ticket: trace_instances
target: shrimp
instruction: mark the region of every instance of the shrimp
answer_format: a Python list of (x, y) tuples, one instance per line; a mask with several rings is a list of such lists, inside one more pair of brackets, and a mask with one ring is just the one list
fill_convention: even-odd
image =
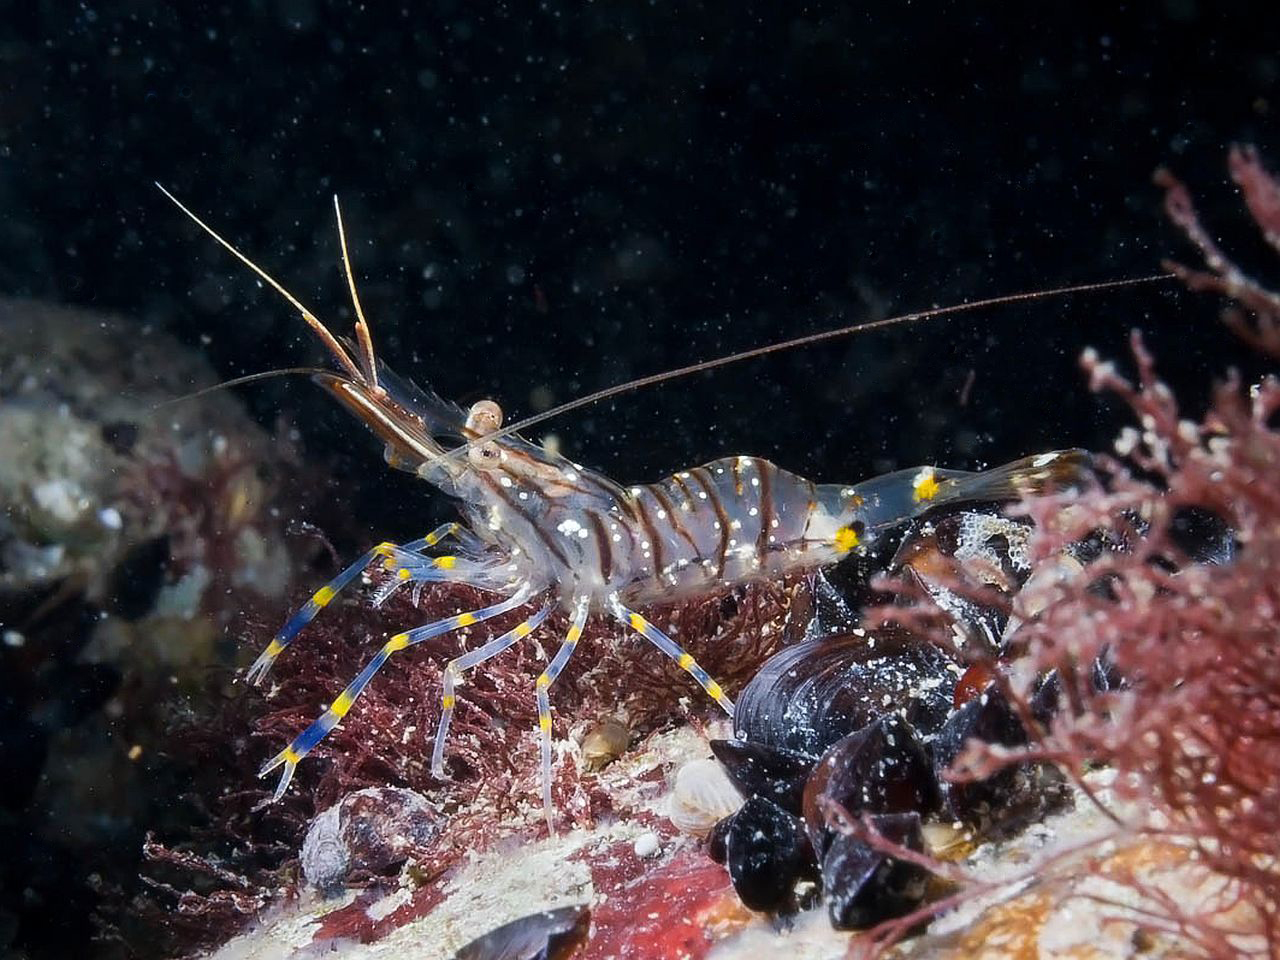
[[(246, 674), (256, 685), (309, 622), (345, 587), (379, 563), (393, 574), (391, 589), (407, 584), (446, 583), (468, 585), (493, 596), (492, 604), (395, 633), (314, 721), (261, 767), (260, 777), (281, 770), (272, 801), (282, 798), (299, 763), (337, 726), (389, 658), (434, 637), (517, 610), (527, 614), (515, 627), (444, 665), (440, 717), (431, 753), (431, 773), (443, 780), (445, 747), (460, 677), (537, 631), (557, 607), (567, 612), (569, 624), (558, 649), (536, 681), (542, 805), (549, 831), (553, 832), (551, 688), (573, 654), (591, 615), (610, 617), (638, 634), (683, 669), (732, 718), (735, 706), (722, 688), (677, 642), (635, 608), (693, 597), (746, 582), (815, 570), (872, 547), (888, 530), (943, 504), (1010, 499), (1077, 480), (1088, 462), (1083, 450), (1040, 453), (979, 473), (919, 466), (848, 485), (816, 483), (756, 456), (728, 456), (648, 484), (626, 486), (522, 438), (518, 431), (546, 418), (548, 413), (504, 427), (501, 406), (483, 399), (466, 410), (395, 375), (377, 356), (358, 294), (337, 196), (334, 205), (341, 256), (355, 317), (354, 342), (341, 340), (288, 290), (161, 186), (161, 190), (182, 212), (292, 305), (326, 348), (337, 369), (313, 372), (313, 379), (381, 439), (388, 465), (414, 474), (456, 501), (462, 517), (405, 544), (379, 543), (323, 586), (284, 624)], [(637, 386), (850, 332), (849, 327), (775, 344), (601, 391), (552, 412), (560, 412)], [(897, 322), (1027, 297), (1016, 295), (893, 319)], [(1058, 292), (1093, 290), (1157, 278), (1068, 287)], [(448, 540), (451, 553), (430, 552)]]

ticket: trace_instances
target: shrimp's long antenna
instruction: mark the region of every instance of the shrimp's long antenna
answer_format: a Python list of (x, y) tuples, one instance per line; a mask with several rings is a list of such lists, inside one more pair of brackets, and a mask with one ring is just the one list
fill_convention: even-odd
[(298, 310), (304, 320), (319, 337), (342, 367), (358, 382), (368, 385), (365, 374), (338, 340), (318, 318), (276, 280), (212, 228), (182, 203), (160, 183), (156, 181), (155, 186), (189, 218), (275, 290)]
[(370, 331), (358, 298), (356, 285), (350, 261), (342, 216), (338, 197), (336, 193), (333, 199), (343, 264), (350, 291), (353, 306), (356, 317), (355, 330), (367, 386), (374, 391), (379, 391), (375, 356)]
[(317, 375), (334, 376), (333, 371), (317, 367), (293, 367), (257, 372), (217, 383), (155, 404), (151, 409), (156, 412), (174, 405), (203, 397), (213, 393), (264, 380), (290, 376), (298, 376), (305, 375), (313, 377)]
[(1075, 294), (1085, 294), (1175, 279), (1174, 273), (1161, 273), (1142, 277), (1071, 285), (1045, 290), (1020, 292), (852, 324), (814, 333), (645, 376), (596, 391), (508, 425), (450, 450), (447, 457), (465, 456), (472, 444), (492, 441), (523, 430), (563, 414), (631, 391), (778, 352), (811, 345), (855, 334), (918, 321), (1032, 300)]

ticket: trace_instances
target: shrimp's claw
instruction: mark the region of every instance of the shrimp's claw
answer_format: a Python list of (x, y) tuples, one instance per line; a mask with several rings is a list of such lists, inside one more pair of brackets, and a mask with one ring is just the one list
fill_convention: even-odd
[[(246, 672), (246, 681), (254, 685), (260, 684), (276, 659), (321, 610), (332, 602), (336, 595), (352, 582), (378, 558), (390, 563), (390, 558), (398, 558), (402, 565), (423, 560), (418, 551), (435, 545), (448, 536), (457, 535), (460, 529), (459, 524), (450, 522), (442, 525), (423, 537), (400, 546), (389, 542), (380, 543), (344, 569), (328, 583), (315, 592), (307, 602), (293, 614)], [(444, 570), (453, 569), (437, 559), (435, 567)], [(428, 577), (425, 571), (418, 576), (419, 580), (443, 578), (434, 576)]]
[(259, 771), (258, 778), (263, 778), (277, 767), (283, 764), (284, 768), (270, 803), (278, 802), (287, 790), (301, 757), (290, 745), (266, 762)]
[(261, 653), (247, 671), (245, 676), (246, 682), (256, 686), (260, 685), (273, 664), (278, 654), (283, 648), (277, 638)]

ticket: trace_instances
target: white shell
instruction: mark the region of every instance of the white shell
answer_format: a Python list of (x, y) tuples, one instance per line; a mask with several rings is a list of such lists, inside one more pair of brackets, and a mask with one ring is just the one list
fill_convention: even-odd
[(743, 804), (743, 798), (731, 782), (718, 762), (710, 757), (692, 761), (683, 765), (677, 773), (668, 800), (668, 815), (672, 823), (683, 832), (698, 836), (705, 836), (718, 821), (735, 812)]
[(346, 876), (350, 866), (350, 851), (341, 838), (341, 802), (326, 809), (313, 820), (304, 839), (300, 855), (302, 871), (308, 883), (316, 887), (327, 888), (340, 884)]

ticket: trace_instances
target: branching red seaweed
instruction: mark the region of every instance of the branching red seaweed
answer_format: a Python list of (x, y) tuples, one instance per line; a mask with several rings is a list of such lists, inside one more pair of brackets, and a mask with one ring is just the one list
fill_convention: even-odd
[[(1116, 795), (1159, 814), (1154, 820), (1132, 825), (1135, 832), (1184, 846), (1197, 862), (1234, 885), (1234, 903), (1264, 928), (1273, 947), (1280, 924), (1280, 877), (1276, 865), (1280, 828), (1273, 811), (1280, 808), (1280, 637), (1275, 620), (1280, 606), (1280, 491), (1280, 435), (1272, 424), (1280, 402), (1280, 383), (1270, 377), (1244, 394), (1235, 376), (1217, 387), (1209, 414), (1199, 424), (1182, 418), (1172, 394), (1158, 379), (1139, 335), (1133, 335), (1139, 377), (1136, 386), (1091, 354), (1083, 359), (1094, 389), (1118, 393), (1137, 413), (1142, 429), (1125, 431), (1117, 446), (1127, 462), (1107, 461), (1109, 487), (1084, 494), (1061, 494), (1023, 504), (1038, 528), (1032, 545), (1040, 562), (1049, 562), (1070, 544), (1103, 529), (1126, 539), (1135, 518), (1145, 532), (1124, 550), (1107, 552), (1072, 582), (1056, 584), (1056, 596), (1019, 629), (1018, 639), (1039, 673), (1057, 670), (1072, 708), (1058, 712), (1045, 736), (1028, 753), (1080, 773), (1086, 765), (1105, 763), (1116, 771)], [(1179, 534), (1179, 521), (1189, 511), (1206, 512), (1224, 523), (1236, 540), (1223, 562), (1194, 562)], [(1106, 656), (1126, 682), (1120, 690), (1097, 691), (1082, 667)], [(1012, 757), (979, 750), (969, 755), (967, 774), (984, 775)], [(1204, 925), (1204, 917), (1170, 916), (1183, 935)], [(1207, 956), (1221, 956), (1216, 937), (1194, 938)]]
[[(358, 789), (390, 785), (416, 790), (442, 806), (452, 819), (423, 863), (436, 878), (467, 854), (511, 833), (545, 833), (537, 798), (536, 710), (533, 681), (545, 665), (546, 650), (531, 641), (518, 645), (464, 678), (446, 751), (447, 782), (435, 780), (429, 770), (430, 743), (438, 721), (442, 668), (450, 658), (485, 642), (517, 622), (518, 613), (477, 625), (465, 634), (445, 635), (392, 659), (344, 720), (300, 768), (293, 785), (281, 802), (265, 806), (270, 788), (256, 780), (256, 766), (314, 718), (392, 632), (484, 605), (484, 597), (470, 588), (438, 584), (414, 598), (404, 590), (374, 610), (367, 601), (356, 591), (325, 611), (277, 663), (262, 694), (251, 688), (218, 704), (215, 714), (188, 718), (174, 738), (173, 752), (199, 766), (189, 799), (204, 807), (208, 827), (179, 848), (150, 844), (151, 882), (152, 902), (142, 909), (151, 925), (165, 927), (171, 951), (216, 943), (297, 882), (297, 855), (304, 833), (313, 816)], [(641, 734), (713, 710), (678, 667), (610, 620), (591, 620), (579, 650), (552, 691), (556, 737), (563, 740), (573, 726), (609, 715), (623, 715), (632, 731)], [(651, 613), (734, 693), (781, 642), (783, 621), (802, 582), (760, 584)], [(569, 827), (586, 825), (609, 811), (607, 794), (595, 785), (595, 776), (563, 757), (557, 764), (553, 791), (561, 817)], [(262, 623), (250, 631), (252, 648), (264, 645), (274, 624)], [(565, 617), (556, 614), (545, 625), (549, 638), (567, 629)], [(376, 937), (391, 930), (386, 922), (356, 931), (361, 937)], [(413, 902), (430, 903), (431, 891), (424, 888)], [(204, 853), (222, 850), (222, 860)]]
[[(1086, 771), (1104, 765), (1113, 771), (1113, 828), (1034, 866), (1038, 885), (1087, 898), (1148, 934), (1173, 937), (1189, 955), (1217, 958), (1276, 955), (1280, 948), (1280, 654), (1280, 429), (1280, 381), (1270, 376), (1246, 389), (1235, 373), (1214, 388), (1208, 413), (1198, 422), (1184, 417), (1136, 331), (1131, 338), (1138, 374), (1133, 383), (1090, 351), (1081, 359), (1093, 390), (1116, 394), (1133, 410), (1139, 426), (1122, 431), (1114, 456), (1098, 456), (1098, 485), (1026, 500), (1011, 511), (1032, 520), (1033, 574), (1012, 604), (1013, 625), (1004, 645), (1020, 654), (1019, 667), (1000, 678), (1004, 692), (1028, 721), (1036, 679), (1055, 672), (1063, 703), (1047, 727), (1029, 721), (1033, 742), (1025, 748), (994, 748), (973, 742), (950, 773), (958, 780), (980, 779), (1027, 761), (1054, 762), (1081, 784)], [(1227, 319), (1231, 328), (1261, 351), (1280, 357), (1280, 298), (1251, 281), (1223, 256), (1200, 226), (1185, 188), (1168, 173), (1159, 174), (1170, 215), (1202, 250), (1212, 274), (1174, 267), (1192, 287), (1227, 293), (1240, 305)], [(1252, 148), (1234, 148), (1231, 170), (1268, 242), (1280, 251), (1280, 186), (1264, 172)], [(993, 890), (991, 884), (974, 877), (958, 894), (873, 930), (855, 949), (876, 955), (903, 937), (911, 925)], [(951, 647), (950, 631), (941, 632), (937, 612), (917, 590), (920, 603), (890, 614)], [(1093, 872), (1129, 891), (1120, 900), (1071, 886)], [(1105, 545), (1097, 559), (1072, 571), (1060, 562), (1086, 541)], [(1096, 683), (1095, 665), (1105, 661), (1123, 681), (1119, 686)]]
[[(1280, 296), (1251, 278), (1223, 253), (1202, 225), (1187, 187), (1168, 170), (1162, 169), (1155, 174), (1155, 182), (1165, 190), (1165, 208), (1169, 217), (1199, 249), (1209, 270), (1205, 271), (1192, 269), (1172, 261), (1166, 261), (1165, 266), (1176, 274), (1192, 289), (1219, 292), (1236, 302), (1222, 314), (1225, 324), (1249, 344), (1273, 357), (1280, 358)], [(1267, 243), (1280, 254), (1280, 183), (1265, 170), (1254, 147), (1237, 145), (1231, 148), (1228, 163), (1231, 177), (1240, 187), (1251, 215)]]

